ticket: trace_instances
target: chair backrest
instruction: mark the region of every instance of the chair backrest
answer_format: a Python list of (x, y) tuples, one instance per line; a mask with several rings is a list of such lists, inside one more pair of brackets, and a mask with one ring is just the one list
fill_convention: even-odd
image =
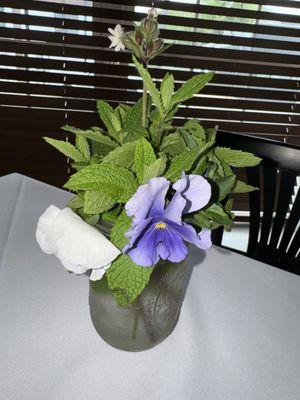
[[(219, 131), (217, 137), (217, 145), (250, 152), (264, 159), (259, 166), (246, 169), (248, 184), (258, 187), (260, 190), (249, 193), (249, 207), (250, 215), (248, 248), (246, 254), (251, 257), (294, 273), (300, 274), (300, 228), (299, 224), (300, 216), (300, 191), (299, 189), (292, 206), (292, 197), (295, 193), (296, 179), (300, 174), (300, 147), (298, 147), (275, 141), (248, 135), (237, 134), (223, 131)], [(222, 233), (214, 236), (216, 244), (221, 244)]]

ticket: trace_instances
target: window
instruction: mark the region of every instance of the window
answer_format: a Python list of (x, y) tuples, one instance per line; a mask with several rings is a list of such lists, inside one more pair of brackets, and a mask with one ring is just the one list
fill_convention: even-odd
[(205, 126), (219, 125), (222, 129), (259, 135), (300, 145), (300, 116), (299, 112), (300, 92), (299, 72), (300, 60), (300, 1), (273, 1), (249, 0), (245, 2), (210, 0), (169, 1), (131, 0), (103, 1), (71, 0), (2, 0), (0, 11), (0, 92), (1, 144), (0, 173), (4, 174), (16, 169), (23, 173), (59, 185), (67, 178), (61, 174), (65, 159), (52, 151), (42, 140), (42, 136), (49, 135), (62, 138), (64, 134), (59, 127), (67, 123), (85, 128), (99, 124), (94, 99), (101, 98), (112, 103), (136, 101), (140, 96), (141, 83), (127, 52), (117, 53), (108, 48), (107, 29), (120, 22), (128, 31), (134, 21), (139, 21), (153, 3), (160, 10), (161, 38), (176, 43), (150, 66), (150, 73), (159, 81), (167, 70), (173, 69), (177, 83), (183, 82), (196, 72), (216, 71), (214, 79), (201, 93), (178, 111), (178, 123), (187, 118), (199, 118)]

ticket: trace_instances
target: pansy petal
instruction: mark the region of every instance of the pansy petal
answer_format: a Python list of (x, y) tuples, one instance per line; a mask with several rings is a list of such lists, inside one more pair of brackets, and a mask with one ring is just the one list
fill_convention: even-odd
[(208, 202), (211, 196), (211, 187), (209, 183), (206, 179), (199, 175), (187, 175), (183, 174), (182, 178), (176, 182), (173, 186), (175, 190), (181, 193), (181, 194), (187, 202), (186, 206), (183, 212), (188, 213), (198, 210), (204, 207)]
[(165, 201), (165, 197), (169, 187), (170, 183), (166, 178), (161, 177), (150, 179), (148, 183), (140, 186), (136, 192), (126, 204), (125, 209), (128, 216), (133, 216), (133, 224), (136, 225), (149, 216), (163, 215), (162, 214), (164, 210)]
[(169, 249), (166, 246), (164, 242), (159, 242), (157, 246), (157, 251), (160, 258), (164, 260), (168, 259), (168, 258), (170, 255)]
[(199, 236), (199, 238), (201, 243), (201, 247), (200, 248), (204, 250), (208, 249), (212, 246), (211, 235), (211, 231), (207, 229), (203, 229), (198, 236)]
[(172, 199), (166, 208), (164, 212), (164, 218), (170, 219), (171, 220), (179, 224), (181, 223), (182, 214), (187, 202), (186, 201), (181, 195), (179, 192), (176, 192)]
[(194, 228), (191, 225), (184, 223), (181, 225), (174, 223), (170, 220), (168, 224), (185, 240), (185, 241), (195, 245), (199, 248), (205, 250), (211, 247), (210, 232), (209, 230), (205, 230), (198, 234)]
[(160, 238), (159, 243), (162, 243), (164, 248), (159, 248), (159, 256), (166, 256), (168, 252), (169, 255), (165, 258), (174, 263), (177, 263), (182, 261), (187, 257), (188, 251), (186, 246), (183, 241), (183, 240), (179, 234), (173, 230), (167, 227), (168, 228), (160, 230), (159, 234)]
[(154, 233), (154, 228), (152, 225), (144, 234), (138, 242), (134, 248), (130, 249), (127, 253), (133, 261), (137, 264), (141, 266), (147, 267), (151, 267), (159, 261), (159, 257), (157, 251), (157, 239)]
[(175, 263), (179, 262), (185, 259), (188, 252), (186, 247), (180, 234), (173, 230), (168, 228), (168, 225), (164, 228), (159, 229), (152, 225), (141, 238), (138, 242), (135, 248), (129, 250), (128, 253), (132, 260), (139, 265), (146, 267), (150, 267), (154, 265), (158, 262), (160, 257)]
[(123, 252), (126, 253), (130, 248), (134, 246), (135, 242), (137, 241), (139, 237), (142, 233), (152, 221), (152, 218), (148, 218), (144, 220), (143, 219), (140, 224), (132, 226), (125, 234), (126, 237), (130, 239), (129, 243), (123, 248)]

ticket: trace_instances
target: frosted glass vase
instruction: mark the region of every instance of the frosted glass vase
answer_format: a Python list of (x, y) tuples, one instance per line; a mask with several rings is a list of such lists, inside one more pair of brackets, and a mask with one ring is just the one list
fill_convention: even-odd
[(145, 350), (155, 346), (168, 337), (173, 331), (177, 323), (194, 263), (191, 258), (187, 258), (185, 261), (175, 264), (168, 262), (160, 262), (155, 268), (150, 278), (150, 281), (141, 294), (132, 304), (126, 307), (122, 307), (117, 304), (114, 299), (111, 291), (108, 287), (106, 278), (95, 282), (90, 281), (89, 299), (91, 319), (96, 330), (102, 339), (112, 346), (119, 349), (133, 352)]

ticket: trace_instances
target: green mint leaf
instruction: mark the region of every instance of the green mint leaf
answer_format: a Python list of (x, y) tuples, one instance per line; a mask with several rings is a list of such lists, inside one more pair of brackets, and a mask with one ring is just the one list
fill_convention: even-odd
[(109, 143), (110, 147), (114, 148), (118, 146), (118, 144), (111, 139), (106, 135), (103, 132), (99, 127), (93, 127), (89, 129), (85, 130), (80, 129), (73, 126), (66, 125), (62, 127), (63, 130), (74, 133), (74, 134), (83, 136), (87, 139), (101, 143)]
[(257, 190), (259, 190), (259, 188), (248, 184), (242, 181), (238, 180), (234, 188), (234, 193), (246, 193), (251, 192)]
[(233, 150), (229, 148), (223, 147), (216, 147), (214, 151), (215, 155), (222, 161), (233, 167), (248, 167), (255, 166), (259, 164), (261, 160), (261, 158), (254, 156), (252, 153), (246, 152), (239, 150)]
[(166, 163), (167, 159), (165, 155), (160, 158), (156, 160), (151, 164), (145, 168), (142, 182), (141, 183), (141, 184), (146, 183), (152, 178), (154, 177), (161, 176), (164, 172), (166, 167)]
[(211, 141), (201, 147), (191, 150), (187, 150), (176, 156), (172, 160), (170, 166), (165, 175), (167, 179), (169, 179), (174, 182), (180, 178), (183, 171), (189, 172), (199, 157), (213, 145)]
[(59, 140), (53, 139), (48, 137), (44, 137), (44, 140), (48, 143), (54, 147), (63, 154), (68, 157), (72, 159), (76, 162), (82, 162), (86, 161), (86, 160), (82, 153), (78, 150), (71, 143)]
[(114, 109), (115, 116), (116, 115), (120, 122), (122, 127), (123, 127), (127, 112), (131, 109), (131, 107), (126, 105), (120, 104)]
[(104, 134), (100, 128), (95, 127), (85, 130), (80, 129), (72, 126), (67, 125), (61, 128), (64, 130), (76, 134), (76, 136), (81, 136), (92, 141), (91, 145), (93, 154), (96, 154), (101, 157), (107, 154), (114, 149), (118, 147), (118, 144), (109, 137)]
[(174, 78), (172, 74), (167, 73), (164, 77), (161, 84), (160, 89), (163, 106), (164, 106), (165, 110), (168, 110), (171, 103), (172, 98), (174, 91)]
[(199, 227), (204, 228), (211, 229), (211, 225), (212, 225), (209, 217), (205, 215), (206, 214), (202, 211), (199, 212), (193, 215), (193, 220), (192, 222)]
[(177, 103), (176, 105), (172, 107), (168, 113), (165, 118), (165, 122), (169, 122), (173, 120), (174, 117), (178, 110), (179, 106)]
[(115, 204), (115, 200), (111, 198), (112, 197), (107, 194), (102, 192), (94, 191), (86, 191), (84, 199), (84, 213), (87, 214), (100, 214), (112, 208)]
[(219, 196), (218, 201), (220, 201), (224, 199), (232, 190), (234, 186), (236, 181), (236, 177), (233, 175), (229, 176), (226, 176), (217, 180), (216, 182), (218, 186), (219, 190)]
[(200, 146), (204, 144), (204, 142), (200, 139), (196, 137), (195, 137), (186, 130), (182, 128), (179, 128), (178, 131), (183, 139), (186, 145), (189, 149), (193, 149)]
[(97, 100), (97, 107), (99, 114), (99, 115), (109, 134), (119, 142), (120, 141), (120, 137), (119, 133), (121, 129), (121, 123), (118, 117), (111, 106), (106, 102), (102, 100)]
[(132, 222), (130, 216), (129, 218), (124, 210), (115, 222), (111, 232), (110, 238), (113, 244), (119, 248), (120, 249), (121, 249), (127, 244), (129, 240), (125, 235), (126, 232), (130, 229)]
[(115, 149), (108, 154), (103, 158), (102, 162), (110, 162), (120, 166), (125, 167), (129, 169), (131, 169), (134, 163), (135, 150), (137, 142), (129, 142)]
[(163, 106), (161, 99), (160, 94), (148, 71), (140, 64), (134, 56), (133, 57), (133, 61), (139, 73), (143, 80), (143, 81), (147, 88), (152, 98), (153, 103), (154, 103), (161, 115), (162, 115), (164, 111)]
[(118, 207), (117, 207), (105, 212), (101, 215), (101, 219), (105, 222), (113, 223), (113, 225), (116, 221), (118, 217)]
[(88, 142), (86, 138), (81, 135), (76, 135), (76, 145), (77, 149), (81, 152), (85, 159), (88, 161), (90, 160), (90, 150)]
[(186, 146), (185, 142), (183, 138), (179, 133), (180, 132), (176, 132), (168, 135), (164, 137), (161, 145), (160, 150), (166, 153), (172, 157), (181, 153), (186, 150)]
[(125, 202), (134, 194), (137, 189), (137, 183), (132, 172), (124, 168), (111, 163), (103, 163), (99, 164), (93, 164), (72, 175), (69, 180), (64, 186), (69, 189), (75, 191), (81, 190), (94, 191), (99, 191), (107, 194), (113, 198), (117, 202)]
[(142, 182), (144, 178), (145, 168), (155, 162), (156, 158), (155, 154), (151, 145), (145, 138), (142, 138), (137, 142), (135, 150), (134, 166), (136, 174), (138, 178), (139, 182)]
[(210, 206), (210, 207), (206, 209), (201, 211), (205, 216), (214, 222), (221, 225), (227, 226), (231, 226), (233, 225), (233, 221), (232, 220), (228, 214), (221, 205), (215, 203)]
[(106, 275), (109, 287), (113, 292), (116, 302), (121, 306), (126, 306), (130, 304), (138, 297), (145, 287), (148, 282), (153, 269), (154, 268), (146, 268), (136, 265), (128, 256), (122, 255), (112, 263), (111, 267), (107, 270)]
[(143, 102), (141, 98), (135, 105), (130, 108), (126, 114), (124, 120), (124, 124), (123, 128), (127, 133), (125, 137), (125, 142), (129, 142), (138, 139), (142, 136), (146, 137), (149, 135), (148, 134), (147, 130), (143, 127), (142, 122), (142, 112)]
[(67, 203), (67, 207), (72, 208), (70, 209), (75, 210), (83, 207), (84, 205), (84, 192), (81, 192), (76, 195)]
[(226, 212), (230, 213), (231, 212), (234, 200), (233, 197), (229, 197), (224, 207), (226, 211)]
[(84, 218), (85, 222), (92, 226), (96, 226), (98, 224), (100, 217), (99, 215), (89, 215)]
[(213, 78), (214, 74), (212, 73), (207, 73), (205, 74), (195, 75), (183, 84), (175, 93), (172, 99), (172, 104), (174, 104), (182, 102), (191, 98), (196, 94)]
[(211, 141), (215, 142), (216, 138), (216, 135), (218, 130), (218, 126), (213, 127), (215, 128), (209, 128), (205, 130), (206, 135), (206, 139), (207, 141)]
[(183, 125), (183, 128), (189, 132), (194, 138), (198, 139), (202, 142), (205, 142), (206, 140), (206, 136), (204, 128), (202, 127), (196, 119), (192, 119), (188, 121)]
[(180, 178), (183, 171), (187, 172), (189, 171), (196, 160), (199, 154), (199, 148), (192, 150), (187, 150), (176, 156), (172, 159), (171, 164), (166, 174), (165, 173), (166, 178), (174, 182)]
[(221, 165), (222, 165), (223, 171), (225, 176), (229, 176), (233, 175), (233, 171), (229, 165), (223, 161)]
[(207, 167), (207, 163), (208, 157), (206, 156), (204, 156), (200, 158), (195, 167), (192, 173), (198, 175), (202, 175), (205, 171)]

